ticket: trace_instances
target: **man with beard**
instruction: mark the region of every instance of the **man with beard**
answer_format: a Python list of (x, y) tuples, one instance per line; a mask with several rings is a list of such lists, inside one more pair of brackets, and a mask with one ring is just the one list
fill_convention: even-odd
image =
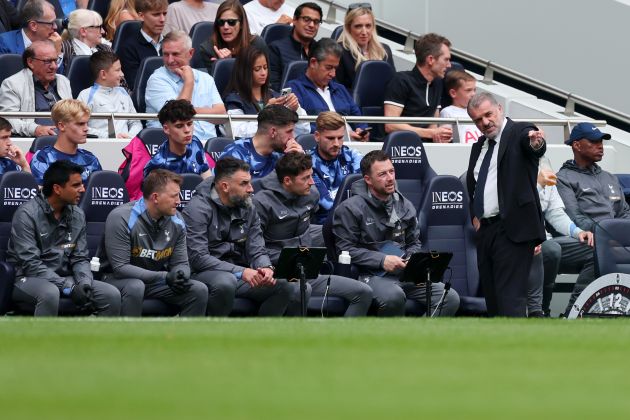
[(536, 185), (539, 159), (545, 154), (546, 146), (543, 132), (530, 123), (516, 123), (504, 117), (503, 110), (492, 95), (486, 92), (474, 94), (468, 105), (468, 113), (482, 135), (472, 147), (467, 174), (467, 185), (471, 207), (472, 222), (477, 232), (478, 265), (489, 316), (525, 317), (527, 313), (527, 283), (535, 247), (546, 239), (539, 197)]
[(277, 161), (283, 153), (296, 152), (305, 152), (294, 137), (294, 130), (298, 117), (297, 113), (282, 105), (271, 105), (262, 109), (257, 117), (258, 125), (257, 131), (253, 138), (247, 138), (236, 141), (225, 148), (219, 159), (230, 156), (247, 162), (252, 178), (261, 178), (272, 172)]
[(209, 297), (207, 314), (211, 316), (227, 316), (232, 309), (235, 296), (247, 298), (260, 303), (259, 316), (282, 316), (286, 310), (291, 296), (300, 295), (294, 291), (298, 285), (274, 279), (274, 268), (266, 251), (258, 214), (252, 204), (251, 196), (253, 192), (249, 164), (229, 156), (218, 161), (215, 168), (215, 177), (207, 179), (198, 186), (195, 194), (184, 210), (183, 214), (187, 229), (187, 242), (189, 259), (194, 277), (208, 286)]
[[(413, 299), (424, 305), (426, 301), (426, 288), (410, 282), (401, 282), (399, 278), (407, 263), (407, 258), (413, 254), (423, 250), (419, 238), (418, 223), (414, 206), (396, 190), (394, 167), (389, 156), (382, 151), (374, 150), (365, 155), (361, 161), (361, 172), (364, 178), (352, 184), (351, 190), (353, 195), (342, 203), (335, 209), (333, 217), (333, 230), (337, 250), (348, 251), (354, 264), (359, 270), (361, 279), (372, 288), (374, 299), (378, 307), (378, 316), (404, 316), (405, 299)], [(440, 305), (444, 290), (443, 283), (433, 283), (431, 288), (432, 298), (432, 307), (426, 309), (433, 314), (449, 316), (456, 314), (459, 305), (459, 296), (452, 288)]]

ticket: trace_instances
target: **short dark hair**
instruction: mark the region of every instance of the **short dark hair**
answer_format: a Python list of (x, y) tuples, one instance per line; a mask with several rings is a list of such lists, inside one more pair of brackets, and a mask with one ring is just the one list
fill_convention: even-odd
[(99, 50), (90, 56), (90, 68), (93, 76), (95, 80), (97, 79), (101, 70), (107, 70), (111, 68), (115, 62), (120, 61), (119, 57), (112, 51), (106, 50)]
[(13, 131), (12, 130), (12, 126), (10, 122), (6, 119), (4, 117), (0, 117), (0, 131), (3, 130)]
[(215, 175), (214, 176), (215, 182), (223, 179), (228, 178), (238, 171), (250, 172), (250, 165), (244, 161), (230, 156), (226, 156), (218, 160), (216, 163), (214, 170)]
[(158, 117), (160, 124), (171, 123), (178, 121), (187, 121), (192, 119), (196, 115), (196, 111), (191, 102), (185, 99), (177, 99), (173, 100), (168, 100), (160, 110), (158, 114)]
[(462, 86), (464, 82), (473, 81), (477, 81), (474, 77), (464, 71), (460, 70), (451, 70), (446, 73), (444, 84), (447, 92), (453, 89), (457, 90), (461, 86)]
[(53, 186), (56, 185), (64, 186), (68, 182), (71, 175), (76, 173), (81, 175), (85, 169), (83, 167), (68, 160), (57, 160), (48, 167), (43, 176), (42, 191), (45, 197), (50, 197), (53, 192)]
[(416, 64), (422, 65), (430, 54), (431, 55), (437, 58), (441, 55), (441, 49), (443, 44), (450, 48), (452, 43), (445, 37), (435, 33), (429, 33), (424, 35), (423, 35), (415, 42), (414, 47), (416, 58)]
[(309, 52), (309, 62), (313, 57), (318, 62), (324, 61), (328, 55), (333, 55), (340, 59), (343, 53), (343, 48), (337, 41), (330, 38), (323, 38), (313, 44)]
[(365, 176), (370, 174), (371, 169), (374, 162), (380, 162), (384, 161), (391, 160), (391, 157), (386, 153), (381, 150), (374, 150), (367, 153), (362, 159), (360, 163), (360, 167), (362, 175)]
[(143, 197), (147, 199), (155, 192), (159, 192), (163, 190), (169, 182), (173, 182), (181, 186), (183, 179), (181, 175), (165, 169), (153, 169), (142, 182), (142, 187)]
[(259, 112), (257, 117), (258, 127), (258, 131), (265, 130), (271, 126), (286, 126), (290, 124), (296, 124), (298, 121), (298, 116), (296, 112), (282, 105), (270, 105), (265, 107)]
[(323, 12), (321, 7), (317, 4), (312, 2), (301, 3), (295, 10), (294, 13), (294, 19), (298, 19), (301, 15), (302, 11), (304, 8), (308, 8), (314, 10), (318, 12), (320, 16), (320, 20), (321, 20), (323, 16)]
[(308, 154), (297, 152), (292, 152), (283, 155), (277, 162), (275, 167), (276, 175), (280, 183), (282, 183), (285, 176), (294, 177), (307, 170), (312, 168), (312, 157)]

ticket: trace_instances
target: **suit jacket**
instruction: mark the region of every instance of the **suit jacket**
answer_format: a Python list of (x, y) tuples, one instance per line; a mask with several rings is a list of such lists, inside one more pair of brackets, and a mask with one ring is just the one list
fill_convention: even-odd
[[(518, 243), (532, 241), (539, 243), (545, 240), (544, 224), (536, 184), (538, 169), (538, 159), (546, 152), (546, 143), (538, 151), (531, 148), (527, 132), (538, 129), (530, 123), (516, 123), (508, 118), (500, 140), (497, 161), (497, 183), (500, 215), (503, 221), (507, 236), (512, 241)], [(470, 157), (467, 175), (467, 185), (472, 213), (472, 206), (476, 183), (474, 176), (474, 170), (483, 144), (486, 140), (486, 136), (481, 136), (477, 143), (473, 144)]]
[(23, 39), (21, 29), (17, 29), (0, 34), (0, 54), (22, 54), (25, 48)]

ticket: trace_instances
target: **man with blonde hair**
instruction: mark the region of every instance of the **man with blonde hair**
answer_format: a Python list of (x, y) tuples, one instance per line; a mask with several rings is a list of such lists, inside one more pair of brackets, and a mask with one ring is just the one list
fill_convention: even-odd
[(313, 163), (313, 178), (319, 193), (319, 209), (316, 214), (316, 223), (324, 223), (332, 207), (338, 189), (347, 175), (360, 172), (360, 163), (362, 156), (359, 152), (344, 145), (344, 136), (346, 131), (344, 119), (340, 114), (330, 111), (326, 111), (319, 114), (316, 123), (315, 139), (317, 143), (316, 147), (306, 152), (311, 155)]
[(102, 169), (98, 158), (90, 152), (84, 149), (79, 149), (79, 145), (86, 143), (88, 131), (88, 123), (90, 116), (90, 111), (86, 104), (81, 101), (73, 99), (64, 99), (53, 106), (51, 116), (58, 132), (57, 140), (54, 145), (45, 147), (34, 154), (31, 164), (31, 171), (40, 186), (43, 181), (43, 176), (50, 164), (58, 160), (68, 160), (83, 167), (82, 178), (84, 183), (91, 173)]

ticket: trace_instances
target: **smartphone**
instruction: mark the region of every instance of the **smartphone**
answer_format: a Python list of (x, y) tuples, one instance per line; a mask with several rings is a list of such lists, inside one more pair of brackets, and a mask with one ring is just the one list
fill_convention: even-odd
[(292, 93), (292, 88), (288, 87), (287, 88), (283, 88), (281, 91), (281, 96), (286, 96)]
[(367, 128), (363, 130), (358, 133), (360, 137), (365, 137), (372, 129), (372, 127), (367, 127)]

